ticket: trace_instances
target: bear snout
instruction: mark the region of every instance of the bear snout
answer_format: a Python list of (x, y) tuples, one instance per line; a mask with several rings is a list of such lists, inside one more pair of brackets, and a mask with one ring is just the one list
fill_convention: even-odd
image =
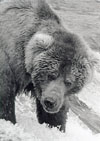
[(44, 104), (47, 108), (52, 109), (57, 105), (57, 101), (52, 98), (48, 98), (50, 97), (46, 98), (45, 97)]
[(60, 109), (62, 105), (62, 102), (60, 97), (56, 95), (52, 96), (50, 96), (44, 97), (42, 98), (41, 103), (45, 111), (49, 113), (55, 113), (59, 112)]

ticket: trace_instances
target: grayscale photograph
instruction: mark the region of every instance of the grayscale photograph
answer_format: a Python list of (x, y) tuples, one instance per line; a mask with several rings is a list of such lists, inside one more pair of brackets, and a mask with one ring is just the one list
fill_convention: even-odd
[(0, 0), (0, 141), (100, 141), (100, 0)]

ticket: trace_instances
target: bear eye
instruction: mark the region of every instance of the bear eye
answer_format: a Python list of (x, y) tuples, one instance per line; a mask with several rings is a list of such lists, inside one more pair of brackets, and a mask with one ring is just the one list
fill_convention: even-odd
[(51, 81), (56, 79), (56, 76), (54, 75), (48, 75), (48, 80), (50, 80)]
[(51, 81), (56, 79), (59, 75), (59, 74), (56, 70), (55, 72), (51, 72), (51, 74), (48, 74), (48, 80), (50, 80)]
[(72, 82), (70, 79), (66, 79), (65, 81), (65, 85), (68, 87), (71, 87), (73, 83)]

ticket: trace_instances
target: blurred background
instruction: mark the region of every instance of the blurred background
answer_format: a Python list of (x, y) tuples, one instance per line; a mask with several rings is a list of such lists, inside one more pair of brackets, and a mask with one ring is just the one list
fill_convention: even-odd
[(100, 50), (100, 0), (47, 0), (47, 1), (52, 7), (60, 18), (61, 18), (64, 25), (64, 26), (69, 28), (73, 31), (79, 34), (81, 34), (90, 45), (90, 47), (98, 50), (99, 52)]

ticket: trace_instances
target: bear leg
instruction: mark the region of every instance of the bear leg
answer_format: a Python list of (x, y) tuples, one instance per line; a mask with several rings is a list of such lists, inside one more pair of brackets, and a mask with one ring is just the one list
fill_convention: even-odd
[(15, 106), (14, 97), (10, 97), (12, 96), (9, 97), (5, 98), (7, 97), (3, 98), (5, 97), (1, 98), (0, 96), (0, 118), (3, 119), (7, 120), (8, 122), (8, 120), (12, 122), (14, 125), (16, 123), (15, 112)]

